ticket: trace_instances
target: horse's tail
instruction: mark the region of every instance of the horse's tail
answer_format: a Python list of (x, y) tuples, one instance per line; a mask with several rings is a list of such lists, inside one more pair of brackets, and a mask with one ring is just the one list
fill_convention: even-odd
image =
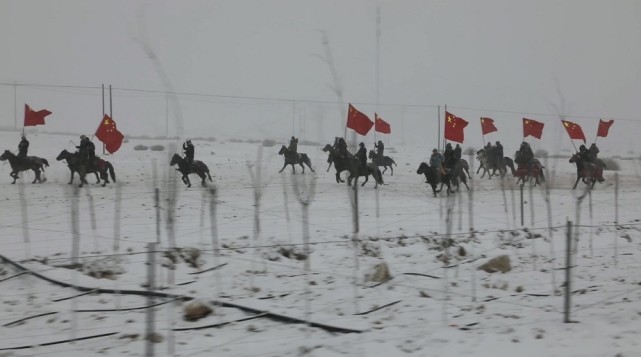
[(393, 165), (394, 164), (396, 166), (397, 166), (396, 162), (392, 159), (390, 157), (390, 159)]
[(115, 171), (113, 165), (109, 162), (105, 161), (111, 178), (113, 182), (117, 182), (116, 181)]
[(208, 177), (210, 182), (214, 182), (213, 181), (208, 168), (205, 169), (207, 169), (206, 172), (206, 173)]

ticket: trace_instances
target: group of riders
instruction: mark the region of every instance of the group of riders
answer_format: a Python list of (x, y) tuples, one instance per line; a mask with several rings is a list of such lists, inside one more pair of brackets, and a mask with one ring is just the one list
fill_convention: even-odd
[[(76, 153), (78, 154), (81, 160), (86, 166), (92, 168), (95, 164), (96, 159), (95, 150), (95, 146), (91, 140), (85, 135), (80, 135), (80, 143), (75, 147), (79, 150)], [(28, 160), (27, 156), (29, 147), (30, 144), (25, 135), (22, 135), (21, 140), (18, 145), (18, 159), (24, 162)]]
[(455, 144), (457, 145), (453, 149), (451, 144), (447, 142), (445, 149), (442, 155), (435, 147), (432, 151), (432, 154), (429, 161), (430, 166), (436, 168), (436, 171), (439, 182), (442, 175), (445, 175), (449, 172), (454, 169), (456, 165), (461, 158), (462, 150), (459, 144)]

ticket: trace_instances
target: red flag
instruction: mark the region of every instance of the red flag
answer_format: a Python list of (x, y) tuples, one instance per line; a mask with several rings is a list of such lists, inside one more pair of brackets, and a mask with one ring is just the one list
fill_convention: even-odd
[(493, 132), (498, 131), (494, 124), (494, 120), (490, 118), (481, 117), (480, 119), (481, 123), (482, 135), (484, 135)]
[(544, 123), (539, 122), (535, 120), (524, 118), (523, 119), (523, 136), (524, 138), (531, 135), (532, 136), (536, 138), (541, 139)]
[(464, 129), (469, 123), (463, 119), (452, 114), (446, 111), (446, 117), (444, 135), (445, 139), (461, 143), (463, 143), (464, 139)]
[(361, 135), (366, 135), (370, 130), (374, 124), (366, 115), (356, 109), (350, 104), (349, 105), (347, 123), (347, 127), (352, 129)]
[(375, 131), (386, 134), (390, 134), (391, 132), (391, 128), (390, 124), (385, 121), (381, 118), (375, 112)]
[(586, 139), (584, 134), (581, 128), (578, 124), (568, 121), (562, 120), (562, 123), (571, 139), (584, 140), (582, 141), (586, 142)]
[(615, 120), (604, 121), (600, 119), (597, 133), (597, 137), (607, 137), (610, 128), (614, 121)]
[(117, 151), (120, 147), (124, 138), (123, 134), (116, 129), (116, 124), (109, 116), (105, 114), (103, 119), (100, 124), (100, 125), (95, 134), (96, 137), (105, 144), (105, 148), (109, 153), (113, 153)]
[(31, 109), (29, 105), (25, 104), (24, 126), (30, 126), (45, 125), (45, 117), (53, 113), (45, 109), (36, 112)]

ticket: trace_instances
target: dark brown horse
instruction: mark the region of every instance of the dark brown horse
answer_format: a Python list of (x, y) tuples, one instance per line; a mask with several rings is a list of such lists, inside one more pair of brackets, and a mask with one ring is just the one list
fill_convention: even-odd
[[(84, 183), (87, 183), (83, 176), (87, 174), (94, 173), (96, 177), (97, 184), (101, 184), (101, 179), (104, 181), (102, 185), (104, 188), (108, 182), (109, 184), (109, 176), (111, 176), (112, 181), (116, 182), (115, 170), (110, 162), (97, 157), (96, 157), (93, 165), (85, 167), (82, 159), (79, 153), (72, 153), (64, 149), (56, 158), (58, 161), (65, 160), (71, 172), (71, 177), (68, 184), (73, 184), (74, 174), (76, 171), (80, 177), (81, 183), (80, 187), (82, 187)], [(84, 170), (84, 175), (80, 171)]]
[(304, 164), (307, 165), (312, 172), (315, 172), (311, 166), (311, 161), (305, 153), (298, 153), (290, 151), (287, 147), (283, 145), (277, 154), (284, 155), (285, 162), (282, 168), (279, 173), (283, 171), (287, 165), (291, 165), (294, 174), (296, 173), (295, 169), (295, 165), (300, 165), (303, 171), (302, 173), (304, 174), (305, 170)]
[(487, 172), (489, 180), (492, 176), (497, 175), (497, 170), (501, 178), (507, 173), (508, 166), (511, 170), (513, 175), (516, 176), (513, 160), (508, 157), (503, 157), (503, 161), (499, 162), (495, 159), (489, 157), (484, 149), (477, 150), (477, 158), (481, 164), (477, 170), (477, 175), (482, 168), (484, 171), (481, 176), (482, 179)]
[(458, 191), (461, 181), (465, 186), (469, 191), (469, 187), (467, 184), (467, 180), (468, 176), (471, 180), (471, 176), (469, 174), (469, 165), (465, 159), (459, 159), (453, 169), (451, 169), (450, 176), (451, 185), (456, 187), (456, 191)]
[(178, 165), (177, 169), (182, 175), (182, 180), (188, 187), (192, 187), (190, 181), (188, 177), (189, 174), (196, 174), (202, 179), (201, 183), (202, 187), (206, 187), (206, 178), (209, 178), (209, 181), (212, 182), (209, 169), (203, 162), (198, 160), (194, 160), (190, 166), (187, 161), (178, 154), (174, 154), (170, 162), (170, 166)]
[(375, 180), (375, 188), (380, 184), (384, 184), (381, 171), (378, 167), (372, 164), (369, 164), (364, 167), (355, 159), (351, 153), (346, 156), (341, 156), (334, 147), (328, 144), (322, 150), (329, 153), (329, 161), (333, 162), (336, 170), (336, 182), (340, 183), (345, 181), (340, 178), (340, 173), (344, 171), (349, 171), (348, 184), (350, 184), (354, 178), (365, 176), (365, 181), (360, 185), (363, 186), (368, 182), (369, 175), (373, 176)]
[(568, 162), (572, 163), (576, 163), (577, 169), (577, 178), (573, 187), (575, 189), (580, 179), (586, 184), (591, 185), (590, 188), (593, 188), (596, 182), (603, 182), (604, 180), (602, 176), (603, 174), (603, 169), (605, 165), (599, 160), (599, 164), (588, 162), (584, 162), (580, 157), (578, 153), (574, 153)]
[(37, 182), (41, 183), (47, 180), (45, 179), (41, 179), (40, 171), (45, 172), (44, 167), (49, 165), (47, 160), (45, 159), (34, 156), (28, 156), (25, 158), (19, 158), (9, 150), (5, 150), (3, 154), (0, 157), (0, 161), (8, 160), (12, 169), (10, 175), (13, 179), (12, 185), (13, 183), (14, 185), (18, 177), (18, 173), (22, 171), (31, 170), (35, 171), (35, 177), (32, 183), (36, 183)]
[(393, 165), (397, 165), (393, 159), (388, 156), (383, 156), (382, 160), (379, 160), (379, 158), (377, 154), (372, 150), (370, 150), (368, 156), (372, 161), (372, 163), (378, 166), (382, 166), (385, 168), (382, 172), (383, 175), (389, 167), (390, 171), (391, 169), (391, 175), (393, 175)]
[[(447, 194), (455, 192), (451, 190), (450, 177), (449, 173), (438, 175), (437, 168), (430, 166), (425, 162), (422, 162), (417, 170), (417, 174), (424, 174), (426, 181), (431, 187), (433, 191), (434, 197), (438, 193), (442, 191), (443, 184), (447, 186)], [(437, 188), (439, 184), (440, 184), (440, 188)]]

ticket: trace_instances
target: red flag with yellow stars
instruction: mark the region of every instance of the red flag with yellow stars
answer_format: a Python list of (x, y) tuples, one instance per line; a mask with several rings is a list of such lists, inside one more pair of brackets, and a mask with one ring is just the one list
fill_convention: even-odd
[(571, 139), (584, 140), (582, 141), (586, 142), (586, 139), (581, 127), (577, 124), (569, 121), (562, 120), (562, 123)]
[(388, 123), (375, 113), (375, 131), (380, 132), (386, 134), (390, 134), (391, 132), (391, 127), (389, 123)]
[(480, 120), (481, 121), (482, 135), (484, 135), (493, 132), (498, 131), (498, 130), (494, 124), (494, 120), (490, 118), (485, 117), (481, 117)]
[(450, 113), (446, 111), (445, 120), (444, 138), (448, 140), (453, 141), (460, 143), (463, 143), (464, 139), (464, 128), (468, 125), (467, 121)]
[(359, 134), (364, 136), (368, 133), (374, 124), (366, 115), (359, 111), (353, 106), (350, 103), (348, 109), (347, 127), (354, 130)]
[(117, 130), (116, 124), (109, 116), (105, 114), (103, 119), (95, 134), (96, 137), (105, 144), (105, 148), (108, 152), (112, 154), (118, 150), (123, 142), (124, 136), (122, 133)]
[(538, 139), (541, 139), (544, 123), (539, 122), (535, 120), (524, 118), (523, 119), (523, 136), (524, 138), (531, 135), (532, 136)]

